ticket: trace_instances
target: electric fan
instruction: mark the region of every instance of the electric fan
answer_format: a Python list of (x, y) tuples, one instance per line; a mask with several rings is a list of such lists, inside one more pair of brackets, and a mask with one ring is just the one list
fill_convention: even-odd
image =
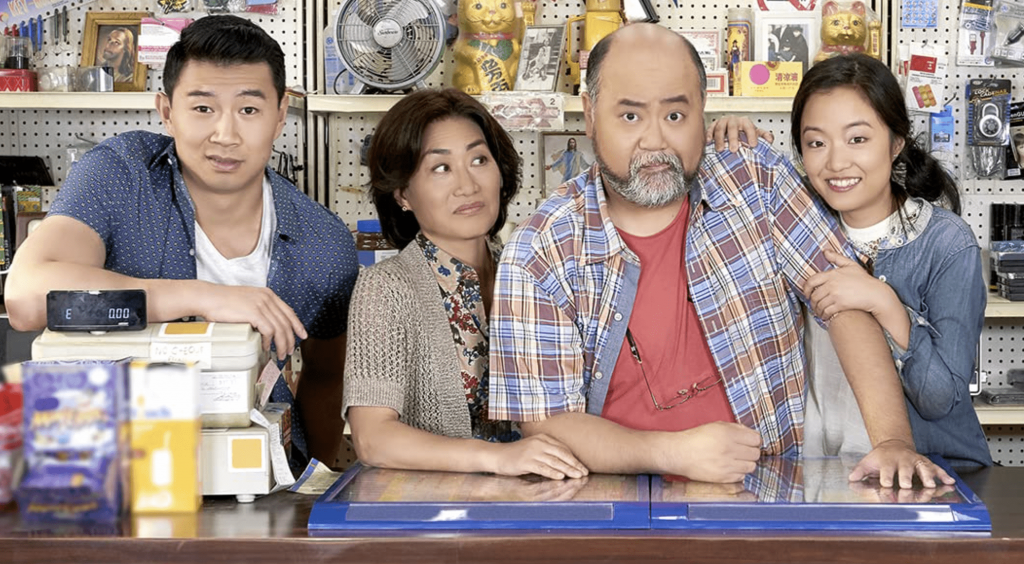
[(424, 80), (434, 69), (441, 59), (445, 42), (445, 17), (435, 0), (348, 0), (337, 13), (333, 28), (336, 50), (347, 69), (360, 83), (353, 88), (352, 94), (360, 94), (365, 86), (389, 91), (406, 89), (411, 86), (424, 87)]

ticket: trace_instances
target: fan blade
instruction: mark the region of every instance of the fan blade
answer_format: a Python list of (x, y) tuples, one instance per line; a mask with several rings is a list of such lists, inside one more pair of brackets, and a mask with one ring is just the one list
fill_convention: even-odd
[(361, 43), (368, 46), (376, 47), (373, 37), (373, 32), (372, 28), (359, 24), (345, 23), (338, 26), (339, 37), (336, 38), (339, 42), (343, 41), (351, 43)]
[(357, 15), (361, 21), (371, 28), (381, 19), (381, 14), (379, 13), (377, 0), (349, 0), (354, 1)]
[(414, 78), (418, 73), (420, 69), (417, 68), (419, 59), (412, 50), (410, 43), (406, 41), (395, 46), (391, 51), (391, 66), (389, 75), (395, 84), (403, 84)]
[[(405, 27), (412, 22), (430, 17), (431, 13), (422, 3), (414, 1), (396, 2), (384, 17), (395, 20), (401, 27)], [(434, 0), (425, 0), (429, 2)]]

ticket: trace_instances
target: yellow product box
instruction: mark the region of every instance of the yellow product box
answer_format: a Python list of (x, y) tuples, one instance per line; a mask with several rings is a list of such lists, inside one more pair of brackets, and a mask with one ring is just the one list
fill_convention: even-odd
[(733, 96), (765, 97), (794, 97), (802, 79), (802, 62), (775, 62), (739, 61), (734, 72)]
[(199, 395), (199, 370), (195, 364), (164, 363), (138, 360), (132, 362), (129, 371), (130, 394), (131, 468), (131, 509), (134, 514), (189, 512), (197, 511), (202, 503), (202, 489), (199, 458), (200, 454), (201, 421)]
[(16, 192), (16, 200), (17, 212), (42, 212), (42, 188), (39, 186), (20, 186)]

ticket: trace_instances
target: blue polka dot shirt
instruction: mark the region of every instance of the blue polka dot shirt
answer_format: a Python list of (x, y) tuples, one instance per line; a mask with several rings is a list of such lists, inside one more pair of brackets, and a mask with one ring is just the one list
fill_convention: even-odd
[[(196, 279), (194, 207), (179, 169), (172, 137), (149, 132), (135, 131), (118, 135), (96, 146), (72, 166), (48, 213), (72, 217), (91, 227), (106, 244), (106, 269), (136, 278)], [(268, 168), (277, 220), (277, 234), (273, 240), (267, 286), (292, 308), (312, 338), (329, 339), (345, 332), (350, 295), (359, 270), (353, 237), (342, 220), (323, 206), (311, 200), (288, 181)], [(287, 387), (280, 379), (270, 399), (294, 403)], [(299, 424), (293, 425), (293, 444), (305, 453), (304, 434)], [(298, 423), (302, 420), (295, 415), (293, 422)]]

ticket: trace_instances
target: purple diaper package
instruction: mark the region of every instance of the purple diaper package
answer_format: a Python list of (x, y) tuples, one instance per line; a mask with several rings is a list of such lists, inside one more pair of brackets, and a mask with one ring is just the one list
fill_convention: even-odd
[(24, 456), (27, 470), (15, 494), (23, 519), (33, 521), (108, 521), (116, 519), (125, 512), (128, 495), (128, 407), (127, 372), (129, 363), (126, 359), (117, 361), (31, 361), (23, 363), (24, 423)]

